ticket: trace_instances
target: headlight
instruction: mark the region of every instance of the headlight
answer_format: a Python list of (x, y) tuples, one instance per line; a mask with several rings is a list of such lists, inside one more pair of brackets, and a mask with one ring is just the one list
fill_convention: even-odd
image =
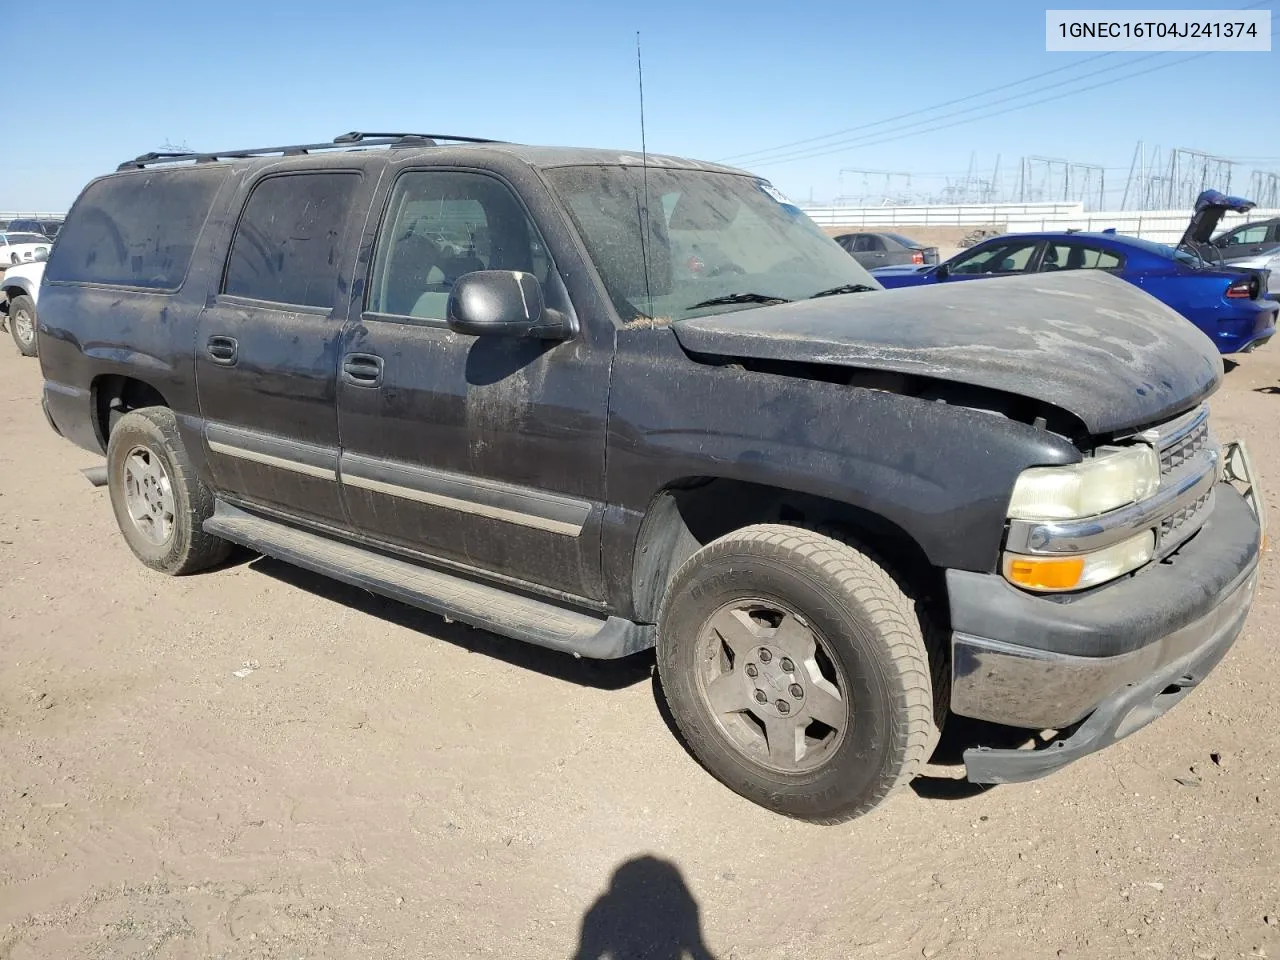
[(1007, 514), (1012, 519), (1043, 520), (1068, 520), (1098, 515), (1147, 497), (1155, 492), (1160, 482), (1159, 460), (1153, 448), (1143, 443), (1104, 453), (1069, 466), (1039, 467), (1026, 470), (1017, 478)]
[(1154, 531), (1147, 531), (1136, 536), (1091, 553), (1071, 556), (1029, 556), (1006, 553), (1003, 561), (1004, 575), (1013, 584), (1039, 592), (1052, 592), (1083, 589), (1111, 580), (1146, 564), (1154, 556), (1155, 540)]

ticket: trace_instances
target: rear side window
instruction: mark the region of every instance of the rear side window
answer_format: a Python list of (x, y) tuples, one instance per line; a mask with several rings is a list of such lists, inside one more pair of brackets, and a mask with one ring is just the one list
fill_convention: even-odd
[(175, 291), (185, 279), (196, 243), (226, 169), (213, 168), (148, 171), (104, 178), (90, 185), (77, 202), (60, 234), (47, 266), (46, 278), (51, 282), (68, 281)]
[(266, 179), (255, 187), (245, 208), (232, 243), (223, 289), (223, 293), (264, 301), (315, 307), (328, 307), (333, 305), (346, 222), (360, 177), (354, 173), (331, 172), (283, 175)]

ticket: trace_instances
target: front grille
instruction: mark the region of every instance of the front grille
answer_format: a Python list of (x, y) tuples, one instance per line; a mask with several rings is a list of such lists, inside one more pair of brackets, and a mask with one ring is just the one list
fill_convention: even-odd
[[(1179, 530), (1186, 526), (1188, 522), (1196, 518), (1201, 511), (1206, 508), (1213, 494), (1211, 490), (1167, 517), (1161, 522), (1159, 540), (1161, 544), (1168, 544), (1171, 538), (1176, 538)], [(1189, 527), (1186, 532), (1191, 532)]]
[[(1162, 487), (1185, 484), (1189, 476), (1201, 476), (1216, 463), (1215, 439), (1210, 428), (1207, 408), (1202, 406), (1179, 418), (1145, 432), (1142, 438), (1155, 447), (1159, 457)], [(1183, 500), (1176, 509), (1161, 520), (1157, 529), (1157, 556), (1167, 556), (1203, 525), (1212, 509), (1213, 492), (1211, 488), (1193, 499)]]
[(1200, 421), (1193, 430), (1176, 440), (1169, 446), (1160, 449), (1160, 467), (1162, 476), (1170, 474), (1194, 457), (1210, 442), (1209, 426), (1207, 418)]

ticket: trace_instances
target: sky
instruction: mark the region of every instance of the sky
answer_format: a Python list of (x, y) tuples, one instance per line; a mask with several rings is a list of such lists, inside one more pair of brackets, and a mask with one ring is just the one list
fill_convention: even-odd
[[(21, 17), (6, 17), (6, 49), (34, 51), (5, 73), (4, 146), (0, 153), (0, 211), (64, 211), (87, 181), (127, 159), (169, 143), (209, 150), (321, 141), (352, 129), (461, 134), (525, 142), (639, 149), (641, 139), (635, 41), (642, 35), (647, 149), (711, 160), (727, 159), (763, 175), (798, 202), (899, 191), (929, 192), (968, 173), (991, 177), (998, 157), (1005, 189), (1012, 189), (1021, 156), (1053, 157), (1103, 166), (1116, 204), (1139, 139), (1149, 149), (1179, 147), (1245, 160), (1231, 186), (1244, 189), (1251, 168), (1280, 171), (1280, 126), (1274, 110), (1280, 81), (1280, 52), (1185, 54), (1045, 52), (1045, 5), (1018, 0), (889, 3), (813, 0), (793, 5), (736, 0), (650, 0), (644, 3), (484, 0), (466, 3), (401, 0), (181, 3), (170, 0), (131, 0), (130, 4), (55, 0), (21, 4)], [(1163, 0), (1162, 8), (1276, 9), (1280, 3)], [(774, 148), (846, 130), (846, 144), (820, 140), (783, 151)], [(916, 112), (993, 88), (999, 90), (930, 112)], [(914, 180), (845, 171), (911, 172)], [(1054, 0), (1054, 9), (1107, 7)], [(1051, 96), (1052, 102), (1009, 110)]]

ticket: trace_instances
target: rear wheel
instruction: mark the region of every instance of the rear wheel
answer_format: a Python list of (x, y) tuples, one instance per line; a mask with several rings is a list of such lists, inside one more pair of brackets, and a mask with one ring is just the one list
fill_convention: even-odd
[(147, 407), (124, 414), (112, 428), (107, 453), (108, 487), (113, 510), (124, 538), (137, 557), (147, 566), (172, 576), (195, 572), (221, 562), (230, 554), (231, 544), (203, 531), (203, 523), (213, 512), (213, 495), (194, 472), (180, 436), (174, 412), (164, 407)]
[(19, 295), (9, 299), (9, 323), (12, 337), (23, 356), (34, 357), (37, 353), (36, 320), (35, 304), (28, 295)]
[(658, 665), (663, 688), (674, 717), (692, 752), (713, 775), (743, 796), (779, 813), (816, 822), (839, 822), (872, 810), (925, 763), (937, 739), (929, 652), (912, 602), (891, 575), (873, 559), (839, 539), (809, 530), (779, 525), (756, 525), (728, 535), (699, 550), (673, 577), (659, 617)]

